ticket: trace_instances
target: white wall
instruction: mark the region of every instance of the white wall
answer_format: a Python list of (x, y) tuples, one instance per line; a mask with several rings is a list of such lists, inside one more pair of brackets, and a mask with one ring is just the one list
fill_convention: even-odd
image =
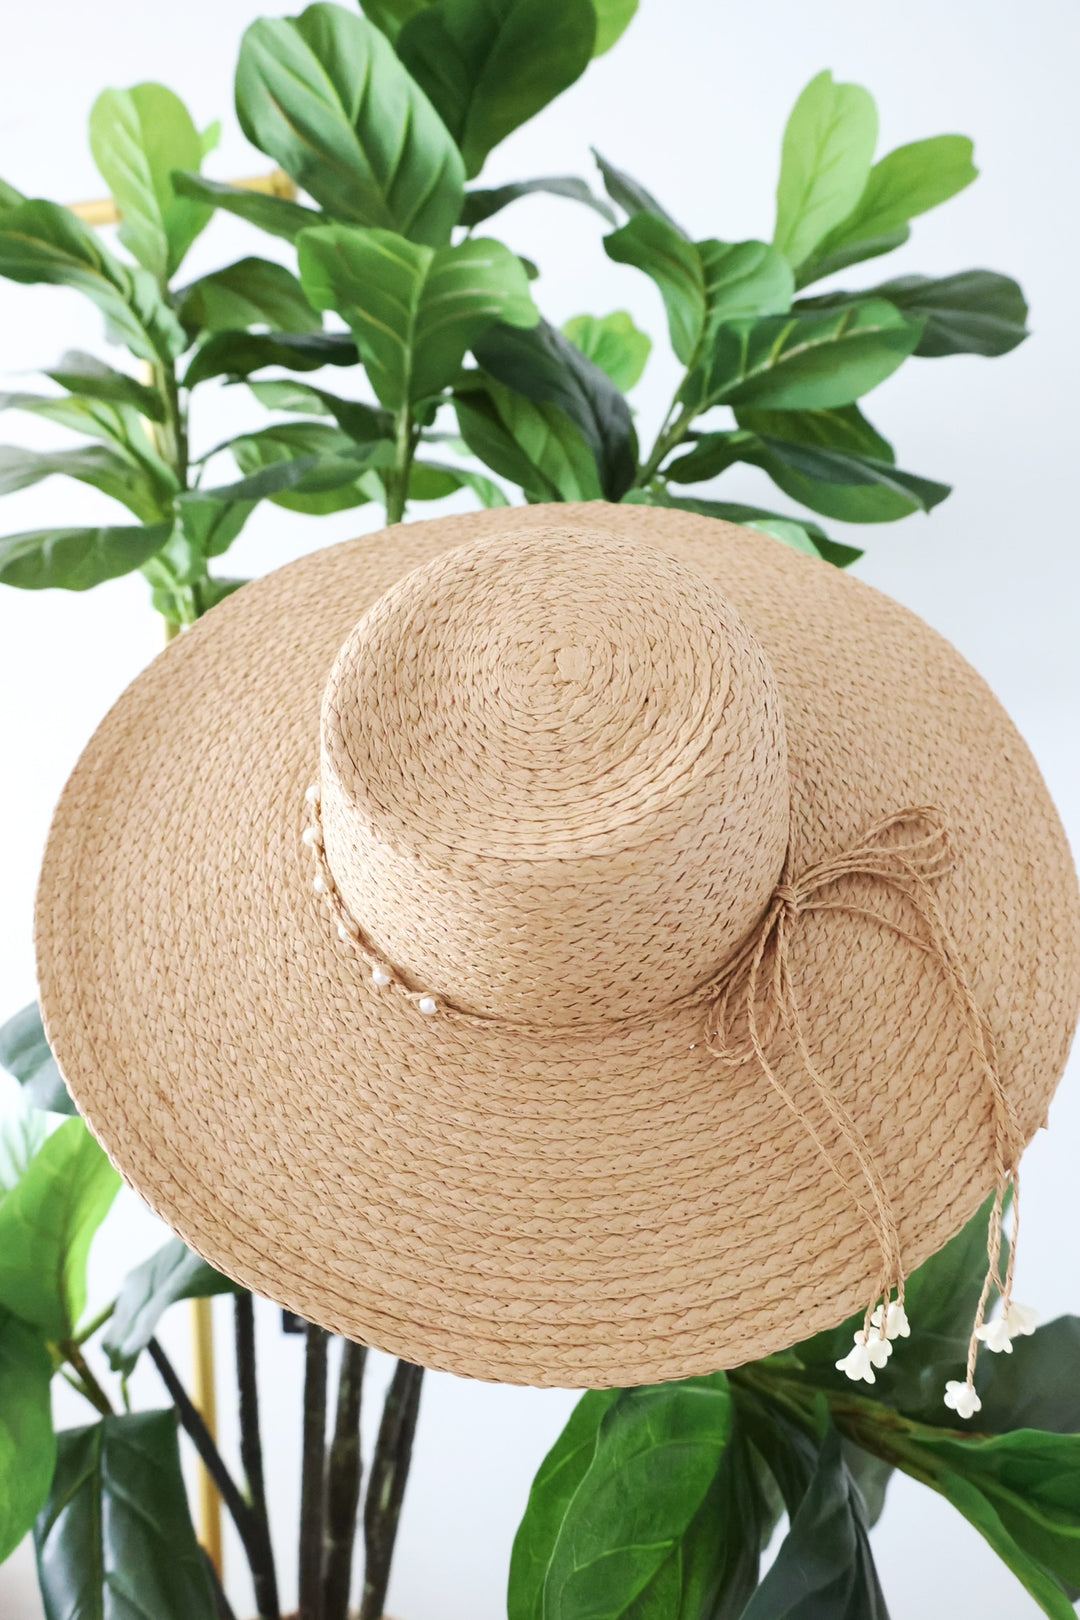
[[(770, 6), (718, 5), (706, 0), (643, 0), (642, 14), (621, 46), (548, 113), (505, 145), (490, 164), (491, 180), (587, 169), (589, 142), (643, 179), (698, 234), (768, 235), (780, 129), (798, 89), (824, 65), (873, 89), (881, 110), (883, 146), (952, 129), (975, 136), (983, 179), (953, 204), (919, 224), (895, 269), (942, 273), (982, 265), (1018, 274), (1032, 299), (1034, 339), (1007, 359), (913, 362), (873, 398), (870, 412), (912, 470), (956, 483), (956, 494), (931, 518), (863, 533), (870, 554), (857, 571), (917, 610), (954, 641), (989, 679), (1034, 747), (1075, 842), (1080, 838), (1080, 787), (1074, 717), (1080, 658), (1074, 397), (1078, 370), (1075, 75), (1080, 16), (1071, 0), (909, 0), (901, 9), (873, 0), (775, 0)], [(83, 140), (87, 110), (100, 87), (161, 78), (187, 98), (202, 123), (223, 115), (227, 133), (210, 171), (224, 178), (260, 169), (231, 118), (230, 73), (241, 28), (264, 8), (252, 0), (187, 0), (179, 7), (137, 0), (40, 0), (8, 11), (0, 70), (0, 172), (24, 190), (69, 200), (101, 193)], [(0, 754), (5, 774), (0, 845), (0, 1014), (32, 996), (31, 907), (36, 869), (51, 804), (104, 708), (156, 650), (158, 633), (138, 577), (81, 597), (0, 590)], [(480, 1386), (437, 1375), (429, 1380), (389, 1608), (403, 1620), (498, 1620), (509, 1544), (531, 1475), (566, 1414), (569, 1396)], [(932, 1620), (978, 1612), (983, 1620), (1015, 1620), (1038, 1611), (978, 1539), (942, 1502), (902, 1480), (874, 1540), (894, 1620)], [(568, 203), (520, 203), (504, 220), (511, 243), (544, 266), (537, 293), (551, 318), (625, 307), (660, 338), (661, 307), (647, 282), (604, 258), (594, 217)], [(1080, 1098), (1075, 1067), (1026, 1163), (1027, 1195), (1020, 1292), (1047, 1316), (1080, 1307), (1080, 1254), (1073, 1239)], [(270, 1306), (260, 1317), (273, 1505), (289, 1585), (297, 1493), (299, 1340), (281, 1338)], [(15, 373), (99, 340), (98, 318), (71, 293), (0, 286), (0, 368)], [(230, 572), (255, 573), (364, 527), (363, 513), (315, 521), (263, 508), (234, 552)], [(161, 1229), (125, 1195), (95, 1254), (95, 1293), (103, 1299), (127, 1265), (160, 1241)], [(94, 492), (56, 482), (5, 501), (2, 533), (113, 512)], [(40, 1614), (26, 1548), (0, 1572), (0, 1614), (33, 1620)], [(237, 225), (218, 221), (196, 251), (194, 271), (266, 247)], [(660, 348), (638, 393), (643, 423), (656, 422), (673, 377)], [(204, 447), (234, 427), (235, 397), (208, 406), (196, 435)], [(725, 479), (728, 498), (758, 499), (766, 488), (750, 470)], [(41, 426), (12, 417), (2, 437), (27, 443), (54, 442)], [(187, 1323), (181, 1310), (166, 1336), (183, 1362)], [(220, 1308), (223, 1392), (229, 1377), (227, 1305)], [(58, 1401), (60, 1422), (82, 1421), (75, 1395)], [(138, 1374), (138, 1399), (159, 1399), (150, 1372)]]

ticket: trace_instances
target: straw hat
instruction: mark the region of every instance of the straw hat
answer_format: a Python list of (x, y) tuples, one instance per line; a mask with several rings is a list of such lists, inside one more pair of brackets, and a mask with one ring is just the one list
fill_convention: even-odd
[(36, 912), (41, 995), (49, 1038), (80, 1109), (131, 1185), (194, 1249), (231, 1276), (317, 1323), (425, 1365), (506, 1382), (594, 1387), (684, 1377), (764, 1355), (875, 1304), (901, 1308), (903, 1276), (949, 1238), (995, 1186), (1003, 1193), (1062, 1073), (1080, 996), (1080, 900), (1063, 832), (1030, 753), (981, 679), (940, 636), (873, 588), (759, 534), (679, 512), (597, 504), (493, 511), (401, 527), (313, 554), (246, 587), (165, 650), (123, 695), (96, 733), (63, 793), (48, 841)]

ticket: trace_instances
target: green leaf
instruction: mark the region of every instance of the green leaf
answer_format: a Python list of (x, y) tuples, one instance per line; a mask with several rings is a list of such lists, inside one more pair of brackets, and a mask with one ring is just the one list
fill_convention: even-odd
[(0, 1026), (0, 1065), (22, 1085), (24, 1097), (33, 1107), (58, 1113), (75, 1114), (75, 1108), (46, 1039), (38, 1004), (34, 1001)]
[[(774, 538), (783, 537), (773, 532), (778, 525), (796, 525), (812, 542), (819, 556), (838, 567), (848, 567), (865, 554), (860, 550), (831, 540), (816, 523), (801, 516), (797, 519), (752, 505), (687, 497), (677, 497), (661, 487), (654, 486), (647, 489), (632, 489), (623, 499), (629, 503), (670, 507), (757, 529), (764, 533), (773, 533)], [(800, 540), (795, 549), (805, 549)], [(791, 537), (785, 537), (785, 543), (791, 543)]]
[(971, 140), (958, 135), (944, 135), (907, 144), (892, 151), (873, 166), (857, 205), (817, 245), (813, 263), (804, 267), (803, 280), (816, 279), (822, 272), (813, 268), (817, 260), (827, 261), (855, 245), (894, 237), (913, 218), (936, 207), (964, 189), (977, 178)]
[(0, 496), (25, 488), (54, 475), (63, 475), (95, 487), (127, 507), (140, 519), (150, 523), (161, 517), (161, 504), (141, 467), (105, 446), (85, 446), (63, 451), (39, 452), (18, 447), (0, 445)]
[(148, 525), (57, 529), (30, 531), (0, 538), (0, 582), (25, 589), (61, 588), (81, 591), (140, 568), (167, 542), (172, 530), (172, 520)]
[[(803, 264), (796, 276), (796, 287), (800, 288), (838, 272), (852, 265), (885, 255), (904, 245), (910, 237), (910, 227), (904, 226), (882, 237), (850, 243), (825, 256), (814, 256)], [(866, 297), (868, 293), (859, 293), (858, 297)]]
[(685, 237), (687, 233), (683, 231), (648, 190), (629, 174), (607, 161), (594, 147), (590, 149), (601, 174), (605, 188), (612, 200), (630, 217), (642, 212), (656, 216), (678, 234)]
[[(238, 536), (257, 503), (253, 501), (235, 500), (222, 500), (197, 490), (185, 494), (178, 503), (178, 520), (183, 539), (195, 558), (207, 559), (223, 554)], [(202, 569), (194, 573), (195, 578), (202, 578)]]
[(514, 1540), (511, 1556), (507, 1602), (508, 1620), (544, 1620), (543, 1584), (561, 1524), (572, 1499), (592, 1461), (602, 1420), (622, 1394), (619, 1388), (587, 1392), (576, 1405), (568, 1421), (533, 1480), (525, 1511)]
[(693, 244), (658, 216), (639, 212), (626, 226), (604, 238), (605, 250), (614, 261), (635, 265), (655, 281), (665, 302), (673, 350), (685, 366), (693, 367), (711, 344), (721, 323), (745, 318), (782, 313), (789, 308), (794, 290), (793, 276), (787, 261), (773, 248), (760, 242), (724, 243), (712, 239)]
[(299, 243), (299, 266), (305, 291), (317, 308), (338, 310), (350, 326), (379, 403), (395, 412), (438, 394), (455, 377), (465, 354), (494, 321), (532, 327), (538, 318), (521, 262), (499, 242), (471, 238), (457, 245), (435, 249), (411, 243), (389, 232), (334, 225), (303, 233)]
[(490, 150), (579, 79), (592, 57), (597, 38), (597, 14), (591, 0), (438, 0), (410, 18), (397, 35), (396, 48), (406, 68), (425, 92), (461, 150), (469, 178), (479, 173)]
[(16, 207), (27, 200), (24, 194), (5, 180), (0, 179), (0, 210), (8, 210)]
[(503, 325), (492, 326), (472, 349), (478, 362), (494, 379), (538, 405), (556, 407), (577, 428), (594, 460), (601, 495), (607, 500), (618, 501), (633, 482), (637, 468), (637, 442), (629, 407), (606, 373), (557, 330), (544, 321), (526, 331)]
[(200, 134), (200, 145), (202, 156), (206, 157), (220, 146), (222, 134), (222, 124), (220, 119), (215, 119)]
[(685, 381), (679, 397), (699, 413), (719, 403), (785, 410), (830, 408), (853, 403), (891, 375), (913, 351), (921, 334), (921, 322), (909, 320), (884, 299), (872, 299), (846, 308), (734, 322), (720, 326), (711, 350)]
[(462, 158), (423, 90), (411, 78), (380, 31), (369, 22), (336, 5), (317, 2), (296, 18), (259, 19), (248, 28), (242, 40), (236, 78), (237, 112), (246, 137), (274, 160), (333, 217), (356, 224), (397, 231), (415, 242), (436, 246), (446, 242), (460, 215), (463, 192)]
[(866, 1524), (872, 1529), (879, 1521), (884, 1509), (888, 1486), (895, 1471), (891, 1464), (865, 1450), (845, 1437), (842, 1441), (842, 1449), (846, 1466), (862, 1496), (866, 1511)]
[(482, 373), (464, 373), (455, 389), (454, 402), (461, 434), (471, 452), (495, 472), (517, 484), (531, 501), (570, 501), (602, 499), (602, 491), (595, 457), (577, 425), (555, 404), (534, 402)]
[(277, 491), (267, 491), (270, 499), (286, 509), (316, 515), (349, 509), (381, 497), (382, 489), (370, 469), (393, 462), (393, 447), (388, 441), (378, 440), (363, 448), (337, 427), (317, 422), (293, 422), (280, 424), (236, 439), (229, 446), (239, 468), (249, 479), (267, 469), (303, 464), (307, 468), (300, 478)]
[(554, 176), (512, 183), (489, 189), (476, 189), (466, 192), (460, 221), (461, 225), (471, 229), (522, 197), (539, 193), (555, 195), (578, 201), (594, 210), (610, 223), (615, 225), (616, 217), (610, 206), (593, 193), (585, 181), (573, 176)]
[(199, 279), (178, 292), (175, 301), (176, 314), (190, 333), (236, 330), (264, 324), (276, 331), (295, 333), (319, 332), (322, 326), (321, 317), (310, 305), (298, 280), (282, 265), (256, 257), (248, 257)]
[(191, 1521), (180, 1463), (175, 1413), (171, 1410), (112, 1415), (89, 1427), (60, 1432), (53, 1485), (34, 1529), (39, 1581), (47, 1620), (217, 1620), (213, 1592)]
[(194, 1253), (178, 1238), (173, 1238), (127, 1275), (118, 1297), (115, 1308), (102, 1341), (102, 1348), (113, 1371), (127, 1376), (155, 1333), (161, 1317), (172, 1304), (184, 1299), (203, 1298), (238, 1291), (238, 1286)]
[(696, 436), (692, 449), (664, 467), (663, 477), (681, 485), (712, 480), (740, 461), (756, 459), (759, 442), (755, 434), (736, 429), (715, 431)]
[(413, 16), (427, 8), (435, 0), (365, 0), (361, 8), (368, 20), (381, 30), (392, 43), (396, 42), (401, 29)]
[(56, 1460), (56, 1442), (52, 1424), (50, 1390), (52, 1371), (51, 1357), (39, 1333), (15, 1316), (0, 1309), (0, 1565), (5, 1561), (30, 1529), (49, 1494)]
[(86, 1264), (91, 1240), (114, 1200), (121, 1179), (79, 1118), (64, 1122), (47, 1140), (15, 1188), (0, 1203), (0, 1305), (41, 1329), (50, 1339), (65, 1339), (76, 1329), (86, 1304)]
[(247, 385), (255, 397), (268, 409), (335, 417), (339, 427), (357, 443), (369, 443), (379, 439), (392, 439), (394, 432), (393, 418), (390, 413), (291, 379), (275, 379), (261, 382), (252, 382)]
[(627, 393), (640, 380), (651, 350), (651, 339), (636, 327), (628, 312), (618, 311), (603, 317), (579, 315), (566, 322), (561, 331), (585, 356), (606, 373), (619, 390)]
[(175, 316), (164, 302), (152, 276), (143, 267), (128, 268), (107, 251), (94, 232), (68, 210), (55, 203), (34, 199), (0, 215), (0, 275), (24, 284), (50, 284), (72, 287), (89, 297), (105, 315), (108, 329), (142, 360), (173, 360), (186, 348), (186, 338)]
[(877, 115), (872, 96), (860, 86), (835, 83), (828, 69), (813, 78), (800, 95), (791, 114), (784, 134), (773, 243), (797, 270), (826, 236), (852, 212), (867, 186), (877, 134)]
[(106, 364), (93, 355), (73, 349), (64, 353), (56, 366), (44, 373), (56, 383), (78, 396), (112, 404), (129, 406), (150, 421), (160, 422), (165, 419), (164, 401), (156, 390), (141, 383), (137, 379)]
[(206, 203), (175, 193), (171, 176), (174, 169), (199, 169), (203, 155), (203, 142), (182, 100), (162, 84), (143, 83), (126, 90), (107, 89), (98, 96), (90, 113), (89, 133), (92, 155), (121, 213), (119, 239), (163, 288), (211, 217), (212, 210)]
[(268, 233), (292, 241), (300, 231), (320, 221), (320, 214), (291, 200), (253, 188), (216, 181), (191, 171), (176, 171), (172, 176), (174, 187), (178, 195), (204, 202), (209, 206), (232, 214)]
[(604, 54), (618, 41), (637, 12), (639, 0), (593, 0), (597, 18), (597, 26), (593, 53), (594, 57)]
[(845, 1464), (839, 1435), (831, 1429), (823, 1443), (815, 1470), (775, 1560), (743, 1611), (740, 1620), (843, 1620), (888, 1620), (887, 1611), (870, 1550), (862, 1498)]
[(184, 379), (184, 385), (189, 388), (218, 375), (242, 380), (257, 370), (274, 365), (301, 372), (321, 369), (324, 365), (353, 366), (359, 362), (356, 343), (347, 334), (336, 332), (301, 333), (260, 333), (228, 331), (211, 334), (194, 354)]
[(1037, 1329), (1033, 1335), (1013, 1340), (1012, 1353), (983, 1356), (975, 1379), (983, 1406), (977, 1421), (981, 1431), (1002, 1432), (1017, 1429), (1036, 1429), (1054, 1433), (1080, 1434), (1080, 1317), (1063, 1316)]
[(20, 1105), (6, 1112), (0, 1123), (0, 1199), (16, 1185), (43, 1144), (47, 1134), (47, 1122), (42, 1111), (21, 1099)]
[[(603, 1416), (592, 1457), (565, 1509), (549, 1559), (543, 1592), (543, 1620), (613, 1620), (617, 1617), (713, 1612), (701, 1598), (709, 1586), (714, 1552), (702, 1568), (699, 1516), (715, 1486), (732, 1433), (732, 1403), (724, 1374), (709, 1378), (624, 1390)], [(684, 1600), (688, 1584), (702, 1606), (692, 1608)], [(757, 1533), (748, 1542), (756, 1566)]]
[(836, 296), (827, 306), (824, 300), (805, 301), (809, 307), (833, 307), (854, 297), (879, 297), (886, 298), (905, 314), (924, 321), (922, 336), (914, 352), (919, 357), (938, 357), (966, 353), (996, 358), (1016, 348), (1027, 337), (1027, 304), (1021, 289), (1013, 279), (988, 271), (976, 270), (938, 279), (912, 275), (887, 282), (865, 294)]
[(474, 471), (442, 463), (416, 460), (412, 463), (408, 493), (409, 500), (433, 500), (442, 499), (465, 487), (476, 494), (485, 510), (508, 506), (509, 502), (500, 487), (485, 476)]

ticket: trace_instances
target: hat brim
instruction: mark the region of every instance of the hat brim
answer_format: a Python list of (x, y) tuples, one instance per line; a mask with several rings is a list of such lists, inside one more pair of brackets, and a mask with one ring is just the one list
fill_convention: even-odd
[[(61, 798), (48, 841), (36, 912), (39, 973), (48, 1036), (78, 1106), (128, 1182), (196, 1251), (233, 1278), (321, 1325), (427, 1366), (510, 1383), (596, 1387), (685, 1377), (761, 1356), (837, 1322), (867, 1302), (880, 1266), (873, 1235), (797, 1120), (752, 1063), (726, 1069), (704, 1047), (700, 1006), (611, 1027), (537, 1033), (424, 1018), (373, 988), (311, 888), (303, 795), (318, 770), (320, 697), (339, 646), (365, 609), (403, 574), (456, 544), (529, 530), (617, 533), (667, 550), (709, 576), (764, 646), (781, 691), (788, 735), (794, 832), (807, 863), (849, 846), (875, 820), (912, 805), (937, 804), (950, 818), (958, 861), (937, 892), (997, 1046), (1001, 1075), (1026, 1140), (1041, 1122), (1065, 1061), (1080, 996), (1080, 902), (1065, 836), (1031, 755), (983, 681), (944, 639), (873, 588), (761, 535), (683, 513), (597, 504), (496, 511), (401, 527), (316, 553), (245, 587), (163, 652), (119, 700), (89, 744)], [(791, 956), (809, 1048), (871, 1144), (894, 1202), (907, 1266), (920, 1264), (971, 1215), (993, 1182), (991, 1102), (940, 968), (889, 929), (844, 913), (802, 918)], [(800, 1068), (780, 1052), (776, 1066), (795, 1092)]]

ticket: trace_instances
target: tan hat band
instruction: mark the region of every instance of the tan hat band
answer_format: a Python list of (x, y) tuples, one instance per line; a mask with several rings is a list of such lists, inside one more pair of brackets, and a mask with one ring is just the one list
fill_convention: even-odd
[[(868, 919), (934, 959), (944, 971), (960, 1012), (963, 1029), (990, 1091), (993, 1119), (995, 1195), (988, 1228), (988, 1268), (969, 1342), (967, 1381), (971, 1385), (991, 1287), (1000, 1289), (1006, 1314), (1010, 1308), (1016, 1248), (1014, 1237), (1005, 1278), (1001, 1277), (1002, 1213), (1011, 1188), (1018, 1217), (1018, 1163), (1024, 1139), (1000, 1077), (992, 1032), (976, 1003), (962, 962), (933, 891), (933, 883), (954, 866), (945, 814), (931, 805), (904, 809), (874, 824), (849, 848), (799, 871), (791, 840), (780, 880), (762, 917), (724, 965), (700, 986), (670, 1001), (664, 1011), (706, 1004), (705, 1045), (724, 1065), (737, 1066), (753, 1060), (808, 1133), (823, 1158), (874, 1234), (883, 1259), (876, 1288), (864, 1314), (863, 1348), (885, 1345), (887, 1323), (907, 1320), (904, 1311), (905, 1270), (898, 1228), (889, 1193), (875, 1154), (846, 1107), (823, 1078), (806, 1043), (790, 961), (790, 938), (801, 917), (830, 910)], [(309, 815), (302, 842), (315, 858), (314, 891), (326, 901), (340, 936), (368, 966), (374, 990), (403, 996), (424, 1016), (440, 1016), (472, 1026), (500, 1025), (542, 1034), (545, 1026), (474, 1013), (423, 987), (380, 955), (347, 908), (327, 862), (317, 786), (306, 793)], [(782, 1029), (813, 1092), (856, 1164), (867, 1191), (860, 1190), (826, 1140), (813, 1114), (782, 1081), (769, 1056)], [(877, 907), (829, 896), (846, 879), (865, 880), (899, 899), (909, 919), (904, 922)], [(593, 1023), (615, 1025), (656, 1018), (654, 1006), (636, 1014), (614, 1015)], [(733, 1033), (737, 1018), (746, 1022), (743, 1036)]]

